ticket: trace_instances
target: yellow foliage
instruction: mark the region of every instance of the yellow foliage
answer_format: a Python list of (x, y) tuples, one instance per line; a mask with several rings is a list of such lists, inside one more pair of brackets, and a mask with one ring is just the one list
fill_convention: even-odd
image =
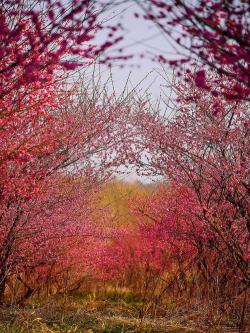
[(94, 219), (97, 221), (103, 220), (105, 218), (109, 225), (113, 225), (120, 226), (128, 225), (136, 223), (136, 217), (132, 211), (132, 204), (134, 205), (136, 201), (151, 195), (153, 190), (152, 186), (148, 185), (138, 182), (127, 182), (115, 179), (104, 185), (101, 191), (97, 195), (95, 202), (98, 206), (96, 211), (94, 213)]

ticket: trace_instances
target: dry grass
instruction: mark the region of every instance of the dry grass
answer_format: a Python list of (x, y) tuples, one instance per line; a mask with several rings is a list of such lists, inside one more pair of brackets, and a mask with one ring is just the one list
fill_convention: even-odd
[(22, 307), (2, 308), (0, 311), (0, 332), (3, 333), (166, 333), (196, 333), (209, 332), (213, 333), (232, 332), (236, 332), (235, 329), (208, 326), (202, 311), (194, 310), (192, 314), (176, 307), (171, 304), (171, 307), (165, 309), (164, 316), (156, 313), (154, 315), (147, 313), (144, 318), (140, 318), (140, 312), (143, 306), (142, 302), (138, 300), (128, 291), (124, 290), (119, 293), (109, 290), (109, 293), (104, 295), (97, 295), (94, 293), (88, 295), (79, 293), (65, 297), (61, 296), (54, 296), (40, 304), (33, 302)]

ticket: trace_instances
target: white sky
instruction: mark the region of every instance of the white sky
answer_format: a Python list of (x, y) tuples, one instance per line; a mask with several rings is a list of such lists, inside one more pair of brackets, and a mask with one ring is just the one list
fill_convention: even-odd
[[(133, 59), (116, 63), (112, 67), (111, 71), (115, 90), (118, 95), (123, 89), (129, 75), (130, 79), (129, 88), (133, 89), (139, 82), (140, 84), (136, 91), (142, 94), (147, 89), (151, 95), (153, 100), (157, 100), (163, 92), (168, 95), (167, 88), (164, 87), (166, 83), (160, 74), (165, 71), (171, 81), (173, 71), (165, 66), (164, 71), (159, 64), (151, 61), (153, 54), (163, 54), (169, 58), (176, 58), (176, 54), (171, 46), (170, 42), (161, 33), (153, 23), (145, 20), (136, 18), (134, 15), (135, 12), (140, 12), (140, 10), (135, 4), (131, 4), (131, 0), (122, 5), (108, 12), (104, 13), (104, 17), (116, 17), (110, 20), (111, 25), (117, 22), (122, 22), (125, 29), (124, 34), (124, 40), (119, 45), (114, 47), (109, 51), (110, 55), (114, 54), (117, 49), (123, 48), (123, 54), (131, 54), (135, 55)], [(149, 178), (137, 176), (133, 171), (130, 175), (121, 177), (129, 181), (138, 180), (145, 182), (149, 182)], [(110, 72), (106, 65), (101, 65), (100, 70), (103, 81), (108, 78)], [(144, 58), (139, 57), (141, 53), (145, 54)], [(121, 64), (125, 65), (121, 68)], [(101, 43), (104, 40), (100, 39)]]
[[(157, 72), (164, 73), (159, 63), (154, 62), (150, 59), (156, 54), (163, 54), (169, 58), (176, 58), (176, 54), (171, 46), (169, 41), (166, 36), (163, 36), (156, 26), (152, 23), (142, 19), (135, 18), (134, 13), (141, 11), (136, 4), (129, 1), (125, 1), (125, 4), (118, 6), (112, 10), (104, 13), (104, 18), (111, 17), (110, 24), (115, 24), (115, 22), (122, 22), (125, 29), (123, 37), (124, 39), (119, 45), (114, 47), (109, 51), (110, 55), (114, 54), (117, 49), (123, 48), (123, 54), (133, 54), (135, 58), (125, 61), (121, 61), (112, 65), (112, 74), (115, 87), (118, 94), (123, 88), (130, 74), (131, 87), (136, 85), (147, 76), (147, 77), (140, 86), (143, 91), (150, 86), (149, 90), (152, 94), (152, 98), (158, 98), (163, 85), (166, 83)], [(102, 72), (104, 77), (109, 76), (109, 71), (106, 66), (102, 66)], [(166, 67), (165, 68), (171, 78), (172, 74), (171, 70)], [(144, 58), (139, 57), (140, 54), (145, 54)], [(125, 64), (123, 68), (119, 68), (121, 64)]]

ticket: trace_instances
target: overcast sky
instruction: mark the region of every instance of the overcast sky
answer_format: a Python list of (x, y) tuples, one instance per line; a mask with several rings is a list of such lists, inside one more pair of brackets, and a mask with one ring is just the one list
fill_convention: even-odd
[[(113, 64), (111, 69), (114, 87), (118, 95), (123, 89), (129, 75), (130, 78), (130, 87), (131, 89), (141, 83), (137, 89), (142, 95), (146, 88), (151, 94), (153, 100), (159, 99), (161, 93), (168, 95), (168, 90), (165, 88), (166, 82), (162, 76), (166, 72), (170, 80), (172, 76), (172, 70), (166, 67), (163, 69), (160, 64), (152, 61), (152, 57), (156, 54), (164, 54), (170, 58), (177, 57), (169, 41), (161, 33), (154, 24), (142, 19), (137, 19), (134, 15), (135, 12), (140, 12), (140, 8), (128, 1), (126, 3), (108, 12), (104, 13), (104, 18), (111, 18), (110, 24), (114, 24), (121, 21), (125, 29), (124, 34), (124, 39), (117, 47), (113, 47), (109, 52), (111, 56), (118, 48), (122, 48), (124, 54), (133, 54), (134, 58), (130, 60), (117, 62)], [(128, 180), (139, 180), (145, 182), (151, 181), (148, 178), (135, 176), (137, 175), (133, 172), (124, 179)], [(105, 65), (101, 65), (101, 72), (103, 82), (109, 75), (109, 70)], [(139, 54), (144, 54), (144, 58), (140, 58)]]
[[(140, 86), (142, 90), (151, 85), (149, 89), (153, 98), (158, 98), (163, 85), (165, 84), (164, 80), (159, 73), (163, 74), (163, 70), (159, 64), (151, 60), (155, 54), (163, 54), (171, 58), (176, 57), (176, 54), (170, 44), (170, 41), (164, 36), (161, 33), (154, 24), (145, 20), (136, 18), (134, 15), (135, 12), (142, 12), (133, 1), (125, 1), (125, 4), (118, 6), (111, 10), (104, 13), (104, 18), (111, 18), (110, 24), (114, 24), (119, 21), (123, 24), (125, 30), (123, 35), (124, 39), (117, 47), (113, 47), (109, 52), (111, 56), (119, 48), (123, 48), (123, 54), (133, 54), (135, 58), (125, 61), (112, 64), (112, 73), (115, 86), (118, 94), (123, 89), (129, 74), (130, 76), (131, 87), (136, 85), (147, 76), (147, 77)], [(108, 75), (109, 71), (105, 66), (102, 66), (102, 72), (104, 77)], [(166, 67), (164, 69), (171, 78), (172, 75), (172, 71)], [(144, 54), (144, 58), (140, 58), (140, 54)], [(119, 66), (124, 63), (124, 68)]]

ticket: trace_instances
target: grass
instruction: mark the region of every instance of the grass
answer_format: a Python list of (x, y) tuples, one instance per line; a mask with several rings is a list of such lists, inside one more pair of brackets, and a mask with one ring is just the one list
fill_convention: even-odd
[[(165, 316), (154, 318), (148, 316), (142, 320), (138, 317), (139, 309), (143, 306), (142, 302), (134, 297), (130, 292), (125, 290), (118, 292), (110, 289), (105, 295), (99, 294), (86, 294), (76, 293), (65, 298), (61, 296), (53, 297), (42, 303), (34, 303), (21, 307), (13, 307), (0, 310), (0, 332), (3, 333), (189, 333), (214, 332), (211, 330), (203, 330), (196, 328), (193, 322), (176, 317), (176, 319)], [(219, 333), (227, 332), (220, 330)]]

